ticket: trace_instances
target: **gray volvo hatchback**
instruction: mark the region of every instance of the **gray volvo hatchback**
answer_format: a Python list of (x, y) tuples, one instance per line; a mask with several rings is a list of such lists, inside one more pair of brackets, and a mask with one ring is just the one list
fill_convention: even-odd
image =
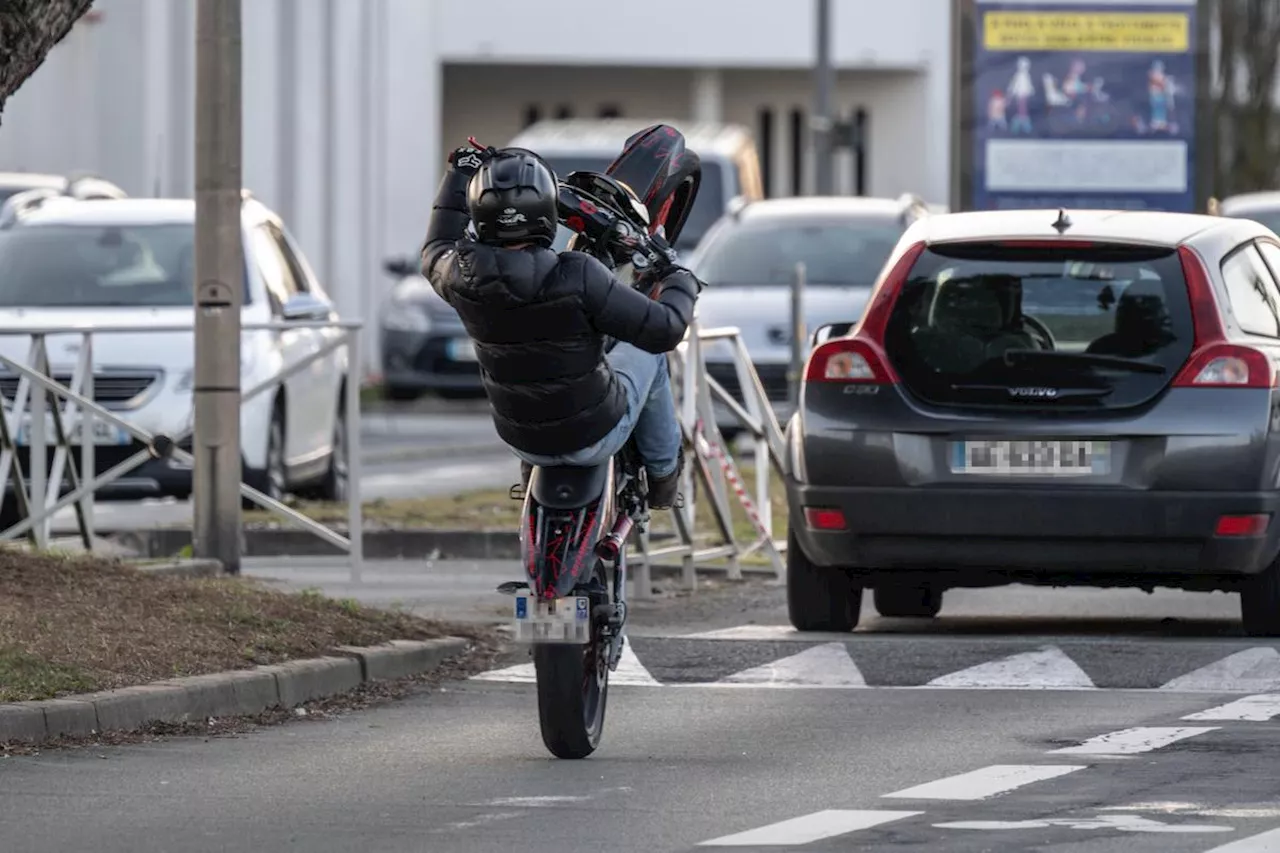
[(1158, 212), (1032, 210), (948, 214), (921, 219), (907, 230), (887, 262), (859, 323), (846, 335), (824, 340), (817, 330), (798, 409), (787, 425), (788, 599), (791, 623), (800, 630), (848, 631), (856, 626), (865, 588), (882, 615), (933, 617), (947, 588), (1015, 583), (1239, 591), (1245, 632), (1257, 636), (1280, 636), (1280, 418), (1276, 362), (1280, 354), (1280, 251), (1275, 233), (1250, 220)]

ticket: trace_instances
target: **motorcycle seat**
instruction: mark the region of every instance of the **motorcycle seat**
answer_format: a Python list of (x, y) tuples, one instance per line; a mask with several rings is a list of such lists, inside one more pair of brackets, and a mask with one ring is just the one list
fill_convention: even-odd
[(608, 480), (611, 462), (594, 466), (571, 466), (535, 467), (530, 482), (531, 495), (536, 503), (550, 509), (578, 509), (590, 504), (602, 495)]

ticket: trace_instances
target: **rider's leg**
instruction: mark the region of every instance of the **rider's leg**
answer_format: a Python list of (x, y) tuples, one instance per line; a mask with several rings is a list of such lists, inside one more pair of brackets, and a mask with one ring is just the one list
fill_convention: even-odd
[(662, 509), (674, 504), (682, 464), (682, 438), (670, 385), (667, 355), (649, 353), (631, 345), (619, 343), (607, 356), (612, 368), (628, 388), (631, 406), (638, 411), (632, 436), (649, 475), (649, 503), (653, 508)]

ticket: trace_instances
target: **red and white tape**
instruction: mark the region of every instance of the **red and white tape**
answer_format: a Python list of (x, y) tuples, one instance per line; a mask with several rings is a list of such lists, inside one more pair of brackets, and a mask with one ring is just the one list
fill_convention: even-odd
[(772, 535), (765, 525), (738, 474), (736, 468), (720, 446), (709, 441), (703, 431), (703, 424), (700, 419), (695, 426), (695, 438), (703, 453), (716, 457), (727, 479), (733, 487), (749, 519), (763, 538), (771, 539)]

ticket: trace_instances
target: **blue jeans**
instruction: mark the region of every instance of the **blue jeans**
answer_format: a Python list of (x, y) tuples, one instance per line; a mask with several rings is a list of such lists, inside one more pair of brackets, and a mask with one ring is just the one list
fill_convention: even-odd
[(530, 464), (541, 467), (559, 466), (588, 467), (606, 463), (620, 451), (633, 434), (640, 455), (651, 478), (667, 477), (676, 471), (682, 439), (670, 386), (667, 355), (648, 353), (626, 342), (619, 342), (605, 357), (625, 390), (628, 409), (614, 428), (600, 440), (580, 450), (556, 456), (545, 456), (515, 451), (516, 455)]

